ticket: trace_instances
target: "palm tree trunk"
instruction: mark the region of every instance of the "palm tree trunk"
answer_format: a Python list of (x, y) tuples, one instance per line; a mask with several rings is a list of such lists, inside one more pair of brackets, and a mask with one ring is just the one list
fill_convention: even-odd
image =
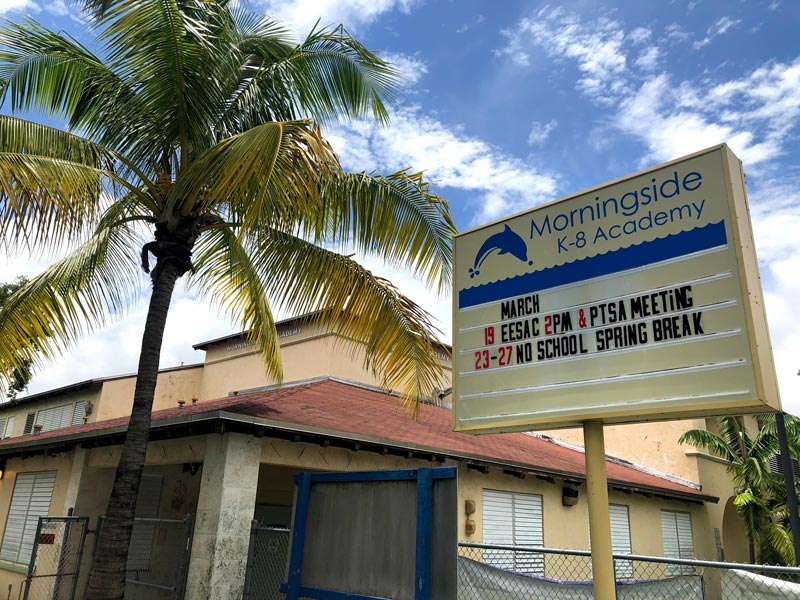
[(168, 260), (163, 262), (154, 281), (144, 330), (131, 415), (106, 514), (97, 547), (87, 600), (120, 600), (124, 597), (125, 579), (125, 569), (136, 507), (137, 494), (144, 466), (162, 343), (169, 306), (176, 282), (185, 270), (174, 261)]

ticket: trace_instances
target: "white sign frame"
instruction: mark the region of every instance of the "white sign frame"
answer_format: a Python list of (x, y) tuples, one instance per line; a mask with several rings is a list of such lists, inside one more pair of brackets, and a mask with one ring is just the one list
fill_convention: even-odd
[(575, 427), (588, 419), (614, 424), (781, 410), (740, 160), (723, 144), (456, 235), (454, 242), (455, 264), (453, 304), (454, 431), (484, 433)]

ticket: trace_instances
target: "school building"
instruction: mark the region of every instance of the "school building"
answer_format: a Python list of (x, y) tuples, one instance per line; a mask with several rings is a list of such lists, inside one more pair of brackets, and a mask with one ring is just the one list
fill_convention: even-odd
[[(439, 348), (444, 371), (441, 404), (422, 404), (418, 419), (413, 418), (397, 396), (382, 391), (360, 355), (339, 344), (337, 336), (302, 318), (278, 323), (285, 377), (284, 386), (276, 387), (265, 375), (259, 355), (243, 333), (197, 344), (205, 359), (199, 364), (161, 370), (157, 384), (151, 436), (136, 515), (147, 517), (193, 517), (186, 598), (241, 599), (252, 519), (275, 526), (289, 526), (294, 494), (293, 475), (300, 472), (391, 469), (446, 465), (458, 467), (458, 537), (465, 541), (586, 550), (589, 543), (584, 461), (579, 431), (475, 436), (452, 432), (447, 390), (452, 386), (449, 348)], [(105, 511), (131, 405), (135, 376), (123, 375), (79, 382), (0, 405), (0, 587), (15, 597), (28, 569), (38, 516), (75, 514), (95, 519)], [(704, 419), (606, 428), (607, 462), (614, 552), (674, 557), (747, 561), (747, 542), (731, 501), (735, 491), (722, 460), (677, 444), (677, 437), (687, 429), (710, 426)]]

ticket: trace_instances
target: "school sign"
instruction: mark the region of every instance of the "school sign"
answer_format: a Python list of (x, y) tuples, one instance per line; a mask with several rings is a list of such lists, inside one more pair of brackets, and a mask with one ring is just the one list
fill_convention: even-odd
[(725, 145), (721, 145), (464, 233), (455, 237), (454, 318), (454, 429), (476, 433), (572, 427), (590, 418), (616, 423), (778, 410), (780, 406), (750, 224), (741, 163)]

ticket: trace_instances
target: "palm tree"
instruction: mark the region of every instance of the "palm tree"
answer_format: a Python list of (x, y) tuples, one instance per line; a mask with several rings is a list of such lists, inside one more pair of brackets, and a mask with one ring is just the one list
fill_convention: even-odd
[(432, 343), (436, 335), (428, 314), (389, 283), (361, 266), (344, 251), (376, 255), (391, 264), (413, 268), (429, 285), (443, 291), (450, 281), (452, 224), (447, 204), (434, 194), (420, 174), (402, 171), (387, 175), (344, 172), (319, 126), (341, 119), (371, 117), (385, 124), (398, 73), (341, 29), (314, 29), (302, 43), (294, 44), (277, 24), (226, 1), (127, 0), (90, 2), (87, 8), (102, 51), (97, 55), (68, 35), (53, 32), (32, 20), (0, 29), (0, 94), (13, 111), (43, 111), (64, 119), (69, 132), (0, 114), (0, 235), (9, 250), (73, 249), (7, 300), (0, 314), (0, 373), (8, 374), (28, 359), (36, 364), (62, 353), (85, 333), (122, 314), (141, 295), (142, 267), (152, 284), (130, 420), (99, 545), (89, 594), (90, 598), (122, 598), (128, 545), (147, 442), (162, 339), (173, 290), (179, 278), (236, 319), (260, 348), (267, 373), (280, 381), (281, 363), (272, 310), (278, 306), (309, 314), (366, 350), (367, 365), (413, 403), (435, 388), (440, 371)]
[[(716, 419), (719, 433), (703, 429), (688, 430), (679, 439), (679, 443), (707, 450), (728, 461), (727, 471), (732, 475), (737, 492), (734, 502), (749, 542), (750, 562), (755, 564), (756, 554), (762, 563), (794, 565), (794, 552), (791, 534), (786, 527), (786, 497), (782, 479), (772, 472), (769, 460), (778, 454), (778, 443), (774, 415), (758, 415), (759, 432), (753, 437), (747, 430), (742, 417), (728, 416)], [(796, 433), (796, 423), (792, 421), (791, 430)]]

